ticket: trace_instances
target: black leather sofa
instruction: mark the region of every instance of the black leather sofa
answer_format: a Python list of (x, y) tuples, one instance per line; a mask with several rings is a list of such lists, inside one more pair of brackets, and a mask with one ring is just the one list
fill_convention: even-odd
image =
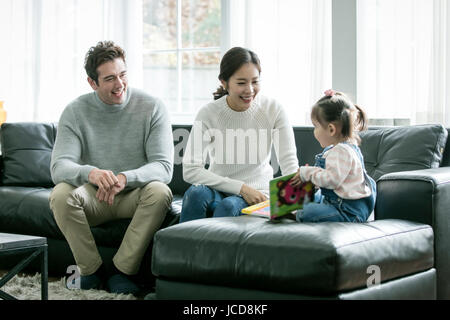
[[(449, 264), (450, 179), (448, 133), (442, 126), (429, 125), (393, 128), (373, 128), (362, 134), (362, 149), (369, 174), (377, 180), (378, 194), (374, 221), (363, 223), (297, 223), (287, 219), (274, 223), (259, 217), (245, 216), (197, 220), (175, 225), (157, 232), (154, 239), (152, 263), (152, 272), (157, 278), (155, 299), (444, 299), (450, 299)], [(312, 163), (314, 154), (321, 149), (312, 139), (312, 128), (294, 128), (301, 163)]]
[[(336, 298), (389, 297), (388, 291), (414, 292), (412, 298), (450, 298), (450, 259), (447, 254), (449, 245), (450, 174), (450, 148), (447, 141), (447, 129), (437, 125), (396, 128), (372, 128), (363, 135), (362, 149), (369, 173), (378, 181), (378, 198), (375, 213), (376, 220), (365, 224), (327, 225), (323, 224), (311, 226), (293, 223), (269, 224), (261, 218), (248, 217), (205, 219), (177, 225), (183, 192), (190, 186), (182, 179), (181, 159), (191, 126), (173, 125), (175, 162), (173, 179), (169, 185), (175, 195), (172, 207), (143, 260), (140, 275), (144, 282), (152, 284), (156, 276), (156, 297), (161, 299), (184, 298), (316, 298)], [(48, 205), (48, 197), (52, 187), (49, 170), (50, 156), (58, 126), (46, 123), (4, 123), (0, 129), (0, 141), (2, 153), (0, 160), (0, 232), (29, 234), (47, 237), (49, 246), (49, 275), (64, 275), (68, 267), (75, 263), (67, 243), (57, 226)], [(125, 219), (92, 228), (100, 253), (107, 262), (117, 249), (130, 220)], [(354, 293), (365, 287), (368, 274), (354, 276), (354, 271), (362, 266), (353, 252), (367, 252), (366, 256), (377, 257), (372, 264), (381, 266), (381, 283), (387, 285), (382, 290), (366, 292), (360, 295)], [(322, 149), (314, 139), (311, 127), (294, 127), (300, 163), (313, 163), (314, 155)], [(291, 256), (304, 255), (301, 266), (306, 270), (319, 270), (298, 275), (291, 267)], [(12, 256), (0, 260), (0, 269), (8, 269), (21, 258)], [(356, 250), (351, 244), (381, 241), (381, 245)], [(316, 239), (322, 239), (325, 255), (321, 257), (317, 245)], [(297, 242), (302, 233), (310, 234), (310, 242)], [(349, 249), (335, 253), (338, 242), (340, 247)], [(312, 246), (308, 252), (301, 251), (308, 243)], [(244, 242), (256, 235), (256, 243)], [(298, 286), (294, 284), (298, 279), (307, 285)], [(399, 285), (391, 284), (399, 280), (404, 281)], [(281, 281), (277, 274), (284, 274)], [(274, 172), (278, 168), (274, 160)], [(332, 260), (336, 263), (322, 263)], [(30, 265), (37, 270), (39, 266)]]
[[(0, 129), (0, 143), (1, 147), (0, 166), (0, 232), (34, 235), (47, 237), (48, 247), (48, 271), (50, 276), (60, 276), (65, 275), (68, 267), (75, 264), (74, 259), (67, 242), (58, 227), (49, 206), (48, 200), (53, 184), (50, 174), (50, 158), (56, 136), (57, 124), (53, 123), (4, 123)], [(91, 228), (100, 254), (106, 263), (110, 263), (113, 256), (119, 247), (122, 238), (131, 219), (122, 219)], [(181, 197), (186, 186), (182, 180), (174, 178), (170, 186), (175, 194), (172, 208), (167, 214), (161, 228), (177, 223), (181, 209)], [(137, 279), (143, 285), (152, 286), (154, 282), (150, 267), (151, 249), (151, 244), (144, 258)], [(10, 269), (24, 257), (20, 255), (1, 257), (0, 262), (0, 269)], [(41, 268), (33, 261), (27, 271), (37, 271)], [(175, 175), (181, 176), (181, 168), (175, 168)]]

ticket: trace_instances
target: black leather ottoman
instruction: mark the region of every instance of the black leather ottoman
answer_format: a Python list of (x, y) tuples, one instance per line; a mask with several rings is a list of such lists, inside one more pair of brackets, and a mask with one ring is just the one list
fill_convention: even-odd
[(155, 236), (153, 248), (152, 271), (156, 278), (156, 299), (436, 299), (436, 273), (433, 267), (433, 230), (429, 225), (401, 220), (388, 219), (362, 223), (299, 223), (286, 219), (276, 223), (257, 217), (242, 216), (204, 219), (183, 223), (158, 231)]

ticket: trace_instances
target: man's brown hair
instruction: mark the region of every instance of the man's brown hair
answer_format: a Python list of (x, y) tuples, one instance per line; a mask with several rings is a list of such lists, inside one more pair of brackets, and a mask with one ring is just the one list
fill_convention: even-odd
[(125, 62), (125, 53), (123, 49), (118, 46), (112, 41), (99, 41), (97, 45), (90, 48), (87, 53), (85, 57), (85, 69), (89, 77), (94, 80), (98, 86), (98, 77), (97, 68), (102, 64), (109, 61), (112, 61), (117, 58), (121, 58)]

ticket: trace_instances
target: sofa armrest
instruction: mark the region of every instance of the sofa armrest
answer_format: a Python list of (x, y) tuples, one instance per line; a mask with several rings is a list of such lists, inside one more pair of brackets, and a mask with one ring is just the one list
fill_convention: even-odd
[(375, 219), (400, 219), (414, 221), (424, 223), (432, 226), (434, 232), (435, 242), (435, 264), (437, 271), (437, 281), (438, 285), (437, 294), (438, 299), (450, 299), (450, 255), (447, 253), (450, 252), (450, 167), (442, 167), (438, 168), (390, 173), (382, 176), (377, 182), (377, 200), (375, 210)]
[(396, 172), (383, 175), (377, 182), (377, 198), (375, 210), (375, 219), (400, 219), (409, 220), (432, 225), (447, 217), (450, 211), (450, 167), (441, 167), (437, 168), (400, 172)]

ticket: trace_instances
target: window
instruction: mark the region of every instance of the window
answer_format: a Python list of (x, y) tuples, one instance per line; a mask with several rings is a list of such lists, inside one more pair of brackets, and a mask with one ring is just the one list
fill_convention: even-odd
[(127, 54), (127, 63), (131, 86), (141, 86), (142, 65), (140, 56), (142, 52), (142, 19), (129, 18), (142, 16), (142, 0), (113, 1), (103, 0), (0, 0), (0, 38), (2, 42), (0, 53), (0, 63), (2, 74), (0, 78), (0, 100), (4, 101), (4, 107), (7, 112), (7, 122), (20, 122), (27, 121), (57, 122), (64, 109), (72, 100), (81, 95), (93, 91), (86, 80), (87, 76), (84, 67), (84, 57), (89, 48), (101, 40), (112, 40), (124, 48)]
[(191, 122), (194, 115), (199, 108), (212, 100), (212, 93), (216, 90), (220, 59), (221, 19), (221, 0), (143, 0), (143, 52), (144, 58), (143, 65), (143, 89), (151, 94), (160, 98), (165, 102), (172, 116), (172, 122), (177, 123)]
[(121, 1), (99, 0), (1, 0), (0, 5), (0, 33), (4, 49), (0, 53), (4, 73), (0, 80), (0, 97), (8, 114), (7, 122), (28, 121), (57, 122), (66, 105), (78, 96), (92, 91), (86, 80), (84, 68), (84, 57), (88, 49), (101, 40), (112, 40), (124, 48), (127, 54), (127, 63), (130, 86), (140, 88), (163, 100), (170, 112), (172, 123), (192, 123), (198, 110), (213, 99), (213, 93), (220, 84), (218, 77), (220, 60), (223, 53), (233, 46), (243, 46), (255, 51), (260, 57), (262, 65), (262, 93), (278, 99), (288, 112), (292, 125), (309, 124), (309, 111), (312, 104), (331, 83), (331, 0), (125, 0)]
[(192, 123), (198, 109), (213, 99), (212, 94), (220, 84), (218, 79), (220, 59), (223, 53), (234, 46), (243, 46), (256, 52), (261, 59), (262, 69), (262, 93), (275, 98), (285, 107), (291, 119), (291, 123), (296, 125), (309, 124), (309, 112), (312, 105), (331, 84), (331, 0), (156, 0), (143, 0), (143, 20), (144, 66), (143, 89), (160, 98), (167, 104), (173, 123)]
[(357, 74), (358, 91), (357, 91), (358, 103), (367, 110), (372, 124), (389, 125), (436, 123), (450, 124), (450, 81), (449, 64), (450, 60), (448, 19), (450, 12), (450, 7), (445, 0), (430, 1), (426, 0), (357, 0), (358, 55)]

